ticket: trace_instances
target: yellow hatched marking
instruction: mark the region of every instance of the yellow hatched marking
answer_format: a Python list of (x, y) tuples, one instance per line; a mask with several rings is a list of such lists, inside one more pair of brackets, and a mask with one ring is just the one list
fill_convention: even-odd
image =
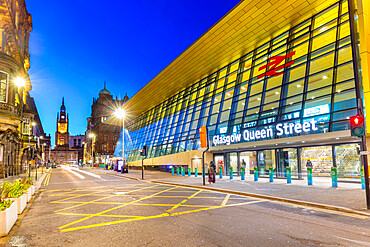
[[(107, 212), (114, 211), (112, 210), (118, 209), (127, 205), (130, 205), (142, 200), (153, 197), (154, 195), (162, 193), (173, 189), (178, 187), (172, 187), (174, 188), (170, 188), (149, 196), (136, 200), (132, 202), (126, 203), (124, 204), (102, 212), (86, 217), (76, 221), (70, 223), (60, 227), (58, 228), (62, 229), (75, 224), (86, 220), (91, 218), (95, 216), (98, 216)], [(149, 186), (152, 187), (156, 187), (157, 185), (153, 186)]]
[[(106, 199), (118, 196), (119, 195), (111, 195), (101, 198), (91, 201), (87, 202), (84, 202), (78, 205), (71, 206), (66, 208), (54, 211), (55, 212), (63, 211), (69, 209), (74, 208), (85, 205), (90, 203), (95, 202)], [(150, 186), (146, 188), (156, 187), (156, 185), (152, 186)], [(135, 191), (141, 190), (144, 188), (139, 188), (141, 189), (132, 190)]]
[(167, 213), (162, 214), (153, 216), (139, 217), (132, 219), (131, 219), (116, 221), (102, 223), (89, 225), (85, 226), (63, 229), (62, 232), (76, 231), (77, 230), (87, 229), (91, 228), (104, 226), (118, 224), (128, 222), (138, 221), (142, 220), (158, 218), (166, 217), (171, 216), (179, 216), (179, 215), (191, 213), (204, 211), (208, 210), (221, 208), (225, 207), (229, 207), (237, 205), (242, 205), (256, 203), (261, 202), (266, 200), (261, 200), (259, 201), (254, 201), (242, 203), (240, 203), (233, 205), (217, 206), (213, 206), (205, 208), (195, 210), (187, 211), (176, 213), (169, 214)]
[(221, 206), (225, 206), (227, 203), (230, 197), (230, 193), (229, 195), (228, 193), (221, 204)]
[(180, 206), (182, 206), (180, 205), (186, 202), (190, 199), (194, 197), (202, 191), (203, 190), (200, 190), (196, 192), (190, 196), (186, 199), (172, 207), (171, 209), (167, 210), (168, 213), (169, 211), (169, 213), (173, 211)]
[(139, 217), (141, 218), (123, 220), (110, 222), (103, 223), (90, 225), (78, 227), (73, 228), (63, 229), (62, 232), (66, 232), (78, 230), (91, 228), (96, 227), (111, 225), (123, 223), (128, 222), (138, 221), (141, 220), (159, 218), (169, 216), (166, 212), (165, 214), (158, 215), (145, 217)]
[[(140, 218), (143, 216), (136, 216), (120, 215), (97, 215), (97, 217), (105, 217), (122, 218)], [(60, 215), (78, 216), (89, 216), (94, 214), (88, 214), (72, 213), (56, 213)]]

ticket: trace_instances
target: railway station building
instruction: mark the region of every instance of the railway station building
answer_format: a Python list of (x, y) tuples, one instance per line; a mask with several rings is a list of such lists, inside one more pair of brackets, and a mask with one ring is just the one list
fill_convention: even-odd
[[(289, 166), (292, 170), (292, 177), (300, 178), (305, 173), (308, 160), (312, 162), (314, 175), (329, 176), (331, 167), (337, 167), (339, 177), (347, 179), (359, 179), (361, 164), (359, 151), (361, 139), (350, 134), (349, 118), (363, 111), (368, 127), (370, 120), (365, 116), (370, 115), (370, 2), (366, 0), (300, 0), (292, 1), (270, 0), (252, 1), (246, 0), (239, 3), (156, 76), (124, 105), (127, 116), (125, 120), (125, 156), (130, 166), (141, 166), (140, 151), (146, 144), (149, 148), (148, 156), (143, 163), (147, 166), (158, 166), (162, 169), (174, 166), (187, 166), (193, 170), (201, 168), (203, 151), (200, 147), (199, 127), (206, 126), (209, 134), (209, 148), (205, 156), (205, 162), (215, 161), (218, 170), (221, 165), (228, 174), (231, 166), (236, 174), (244, 165), (247, 171), (257, 167), (261, 176), (267, 175), (270, 168), (275, 168), (277, 177), (284, 176), (284, 169)], [(370, 137), (369, 127), (365, 135)]]

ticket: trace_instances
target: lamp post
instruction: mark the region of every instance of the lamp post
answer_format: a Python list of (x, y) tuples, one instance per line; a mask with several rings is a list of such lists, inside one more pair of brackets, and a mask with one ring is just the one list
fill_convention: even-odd
[(31, 175), (31, 162), (30, 162), (32, 157), (31, 156), (31, 147), (30, 143), (31, 135), (31, 125), (32, 127), (32, 133), (33, 131), (33, 126), (34, 126), (37, 124), (33, 122), (30, 124), (29, 125), (29, 135), (28, 139), (29, 139), (28, 151), (28, 155), (29, 171), (29, 178)]
[(94, 141), (95, 135), (92, 133), (90, 133), (89, 136), (91, 139), (92, 140), (91, 145), (91, 153), (92, 159), (91, 157), (92, 163), (93, 166), (94, 162), (94, 148), (93, 144), (94, 146)]
[[(20, 108), (21, 109), (23, 109), (23, 94), (21, 90), (25, 85), (26, 84), (24, 79), (20, 77), (15, 77), (13, 81), (14, 83), (18, 88), (18, 94), (20, 105), (21, 105)], [(23, 172), (23, 166), (24, 165), (20, 164), (20, 171)], [(24, 130), (22, 130), (22, 140), (24, 140)], [(24, 110), (21, 110), (19, 114), (22, 115), (23, 111)], [(23, 142), (22, 145), (23, 147)], [(20, 117), (22, 117), (21, 115)], [(22, 124), (23, 126), (23, 123)], [(28, 160), (27, 161), (28, 163)]]
[(115, 116), (120, 119), (122, 119), (122, 160), (123, 164), (122, 165), (121, 172), (123, 172), (123, 168), (126, 163), (125, 161), (124, 148), (124, 121), (125, 113), (124, 109), (120, 108), (115, 111)]

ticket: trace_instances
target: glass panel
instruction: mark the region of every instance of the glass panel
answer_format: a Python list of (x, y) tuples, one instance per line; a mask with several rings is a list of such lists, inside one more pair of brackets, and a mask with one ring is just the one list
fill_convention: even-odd
[(343, 92), (339, 93), (336, 93), (334, 96), (334, 111), (337, 111), (352, 108), (356, 106), (357, 104), (355, 90), (350, 90), (348, 91)]
[(332, 84), (332, 70), (330, 70), (325, 72), (324, 72), (310, 77), (308, 83), (308, 91), (310, 91), (314, 90), (318, 88), (324, 87)]
[(250, 109), (254, 107), (259, 106), (261, 102), (261, 99), (262, 95), (260, 94), (253, 97), (250, 97), (249, 100), (247, 107), (248, 105), (248, 109)]
[(313, 74), (320, 71), (333, 67), (334, 63), (334, 52), (314, 60), (310, 62), (310, 74)]
[(287, 177), (287, 173), (286, 168), (290, 167), (291, 169), (291, 177), (293, 178), (297, 178), (298, 176), (298, 164), (297, 153), (297, 149), (289, 148), (285, 148), (287, 149), (278, 149), (278, 153), (277, 162), (278, 166), (276, 168), (276, 176), (279, 177)]
[(292, 70), (288, 71), (289, 77), (289, 81), (293, 81), (304, 77), (305, 75), (306, 67), (306, 63), (303, 64), (297, 67), (294, 67)]
[(339, 82), (347, 80), (354, 78), (354, 75), (353, 64), (351, 63), (344, 65), (337, 68), (337, 82)]
[(304, 88), (303, 86), (304, 82), (305, 81), (301, 80), (300, 81), (287, 85), (287, 95), (285, 96), (289, 97), (299, 94), (303, 93), (303, 88)]
[(258, 151), (258, 165), (259, 175), (262, 176), (268, 176), (269, 172), (269, 168), (277, 169), (276, 168), (276, 163), (275, 150), (266, 150), (262, 151)]
[(302, 171), (307, 174), (307, 162), (310, 160), (313, 168), (313, 174), (316, 175), (326, 175), (330, 176), (331, 168), (333, 165), (332, 154), (332, 150), (331, 146), (320, 146), (318, 147), (306, 147), (301, 149), (301, 157)]
[(334, 42), (336, 38), (336, 30), (335, 28), (325, 33), (315, 37), (312, 42), (312, 50), (314, 51), (322, 47)]
[(263, 88), (263, 81), (256, 83), (251, 86), (250, 96), (254, 95), (258, 93), (262, 92)]
[(352, 60), (352, 50), (351, 46), (349, 46), (344, 48), (340, 50), (339, 49), (338, 56), (338, 65), (340, 65), (341, 64)]
[(361, 175), (360, 172), (361, 166), (360, 155), (357, 153), (360, 148), (359, 144), (342, 144), (344, 145), (335, 146), (335, 154), (337, 171), (338, 177), (339, 177), (346, 180), (359, 180)]

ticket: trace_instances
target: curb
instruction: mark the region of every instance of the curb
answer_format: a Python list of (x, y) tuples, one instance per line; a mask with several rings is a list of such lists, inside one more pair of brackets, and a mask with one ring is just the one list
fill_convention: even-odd
[(231, 194), (251, 197), (268, 200), (289, 203), (298, 205), (309, 206), (314, 208), (318, 208), (336, 211), (370, 217), (370, 213), (360, 211), (343, 207), (330, 205), (326, 204), (316, 203), (285, 198), (270, 196), (245, 192), (216, 188), (211, 188), (199, 186), (191, 185), (176, 183), (165, 182), (153, 180), (147, 181), (149, 180), (143, 180), (123, 175), (112, 174), (102, 171), (97, 172), (102, 173), (109, 175), (120, 177), (127, 179), (139, 181), (148, 182), (159, 184), (177, 186), (199, 189), (207, 190), (216, 192), (227, 193)]

